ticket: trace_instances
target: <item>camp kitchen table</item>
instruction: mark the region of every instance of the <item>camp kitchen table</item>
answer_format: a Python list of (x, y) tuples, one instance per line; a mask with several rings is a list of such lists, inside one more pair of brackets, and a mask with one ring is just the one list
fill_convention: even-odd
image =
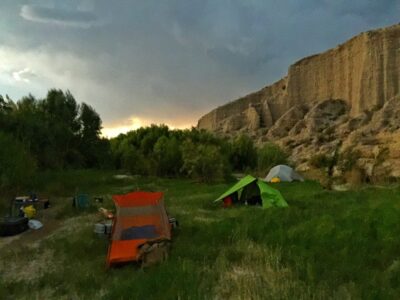
[(25, 207), (31, 205), (32, 205), (37, 209), (47, 209), (49, 206), (49, 200), (47, 199), (42, 199), (32, 200), (30, 197), (26, 196), (22, 196), (20, 197), (16, 197), (13, 201), (12, 210), (13, 208), (12, 215), (14, 216), (19, 214), (19, 210), (21, 207)]

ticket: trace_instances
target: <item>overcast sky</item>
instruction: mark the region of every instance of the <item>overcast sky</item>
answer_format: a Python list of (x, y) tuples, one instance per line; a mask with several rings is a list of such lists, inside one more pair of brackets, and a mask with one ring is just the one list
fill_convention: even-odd
[(117, 1), (101, 0), (58, 0), (34, 1), (0, 0), (0, 94), (7, 95), (16, 100), (29, 93), (41, 98), (51, 88), (69, 89), (78, 101), (92, 105), (101, 115), (108, 134), (151, 123), (164, 123), (177, 127), (195, 125), (200, 116), (216, 107), (276, 81), (286, 74), (289, 65), (301, 58), (333, 47), (360, 32), (400, 22), (400, 0), (224, 0), (168, 0)]

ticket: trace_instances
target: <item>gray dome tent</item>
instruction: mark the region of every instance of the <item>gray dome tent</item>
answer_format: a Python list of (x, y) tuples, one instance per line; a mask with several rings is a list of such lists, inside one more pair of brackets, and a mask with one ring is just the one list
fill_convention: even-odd
[(271, 182), (272, 178), (278, 177), (281, 181), (286, 182), (292, 182), (293, 180), (304, 181), (304, 178), (300, 175), (294, 170), (290, 167), (286, 165), (277, 165), (271, 169), (265, 179), (266, 182)]

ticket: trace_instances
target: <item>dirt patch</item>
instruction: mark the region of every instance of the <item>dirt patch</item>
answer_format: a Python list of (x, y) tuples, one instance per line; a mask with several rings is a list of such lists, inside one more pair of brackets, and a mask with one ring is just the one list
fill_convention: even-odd
[(222, 251), (217, 259), (216, 266), (221, 271), (219, 280), (214, 291), (214, 299), (290, 299), (291, 294), (298, 295), (297, 299), (308, 299), (312, 298), (304, 288), (299, 280), (293, 274), (291, 270), (280, 264), (280, 251), (269, 249), (263, 246), (256, 244), (251, 241), (242, 241), (232, 246), (231, 250), (233, 249), (243, 254), (243, 258), (239, 261), (233, 263), (227, 259), (227, 254)]
[[(20, 259), (20, 254), (15, 256), (13, 263), (6, 263), (3, 259), (2, 266), (2, 278), (5, 282), (18, 281), (22, 280), (25, 281), (32, 281), (36, 279), (41, 277), (43, 273), (55, 270), (59, 267), (58, 261), (62, 261), (59, 259), (61, 258), (55, 259), (53, 250), (44, 249), (44, 251), (32, 256), (28, 259), (24, 258)], [(29, 255), (30, 253), (26, 254)]]
[[(82, 227), (90, 226), (97, 220), (98, 216), (94, 214), (83, 215), (69, 218), (65, 220), (60, 220), (55, 218), (59, 210), (55, 208), (52, 212), (49, 208), (49, 211), (43, 212), (40, 219), (45, 226), (38, 230), (29, 230), (19, 235), (5, 238), (0, 240), (0, 252), (1, 256), (0, 263), (0, 275), (3, 282), (9, 282), (20, 281), (31, 282), (38, 279), (46, 273), (62, 268), (63, 258), (59, 256), (55, 257), (54, 250), (41, 247), (42, 243), (46, 240), (53, 237), (62, 237), (68, 235)], [(43, 292), (47, 294), (52, 294), (52, 290), (46, 290)], [(39, 298), (43, 298), (42, 291), (41, 294)]]
[(79, 216), (70, 218), (61, 223), (59, 227), (54, 230), (48, 235), (43, 238), (42, 240), (48, 239), (54, 237), (62, 237), (67, 236), (73, 232), (78, 230), (80, 228), (88, 226), (92, 226), (98, 219), (99, 218), (97, 214), (91, 214), (89, 215)]
[(38, 247), (41, 241), (54, 235), (62, 234), (67, 234), (72, 231), (77, 229), (79, 227), (88, 225), (96, 221), (97, 215), (95, 214), (82, 215), (74, 217), (71, 217), (65, 220), (59, 218), (60, 213), (65, 207), (65, 203), (71, 200), (67, 198), (58, 198), (51, 201), (52, 207), (45, 210), (39, 210), (36, 219), (43, 223), (43, 227), (38, 230), (32, 230), (30, 229), (16, 236), (0, 238), (0, 252), (4, 249), (19, 249), (23, 247)]
[(43, 225), (42, 229), (36, 230), (32, 230), (30, 229), (18, 235), (10, 237), (5, 237), (0, 239), (0, 252), (4, 247), (11, 248), (17, 248), (27, 246), (37, 246), (40, 241), (61, 226), (62, 220), (56, 218), (59, 213), (63, 208), (62, 202), (68, 201), (66, 199), (62, 198), (52, 201), (52, 207), (48, 209), (44, 210), (39, 210), (36, 217)]

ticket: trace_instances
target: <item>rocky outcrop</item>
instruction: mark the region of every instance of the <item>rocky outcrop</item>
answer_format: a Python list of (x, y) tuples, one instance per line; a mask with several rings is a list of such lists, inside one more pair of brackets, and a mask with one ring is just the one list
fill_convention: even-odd
[(270, 140), (279, 144), (291, 151), (293, 160), (301, 168), (307, 168), (310, 156), (319, 153), (330, 155), (335, 152), (344, 153), (350, 149), (358, 154), (357, 164), (372, 176), (373, 171), (381, 167), (392, 176), (399, 176), (400, 142), (397, 142), (400, 135), (400, 47), (400, 25), (363, 33), (336, 47), (323, 53), (305, 58), (290, 66), (287, 76), (277, 82), (254, 93), (215, 109), (200, 119), (197, 127), (225, 135), (234, 136), (241, 133), (246, 133), (252, 136), (260, 143)]

